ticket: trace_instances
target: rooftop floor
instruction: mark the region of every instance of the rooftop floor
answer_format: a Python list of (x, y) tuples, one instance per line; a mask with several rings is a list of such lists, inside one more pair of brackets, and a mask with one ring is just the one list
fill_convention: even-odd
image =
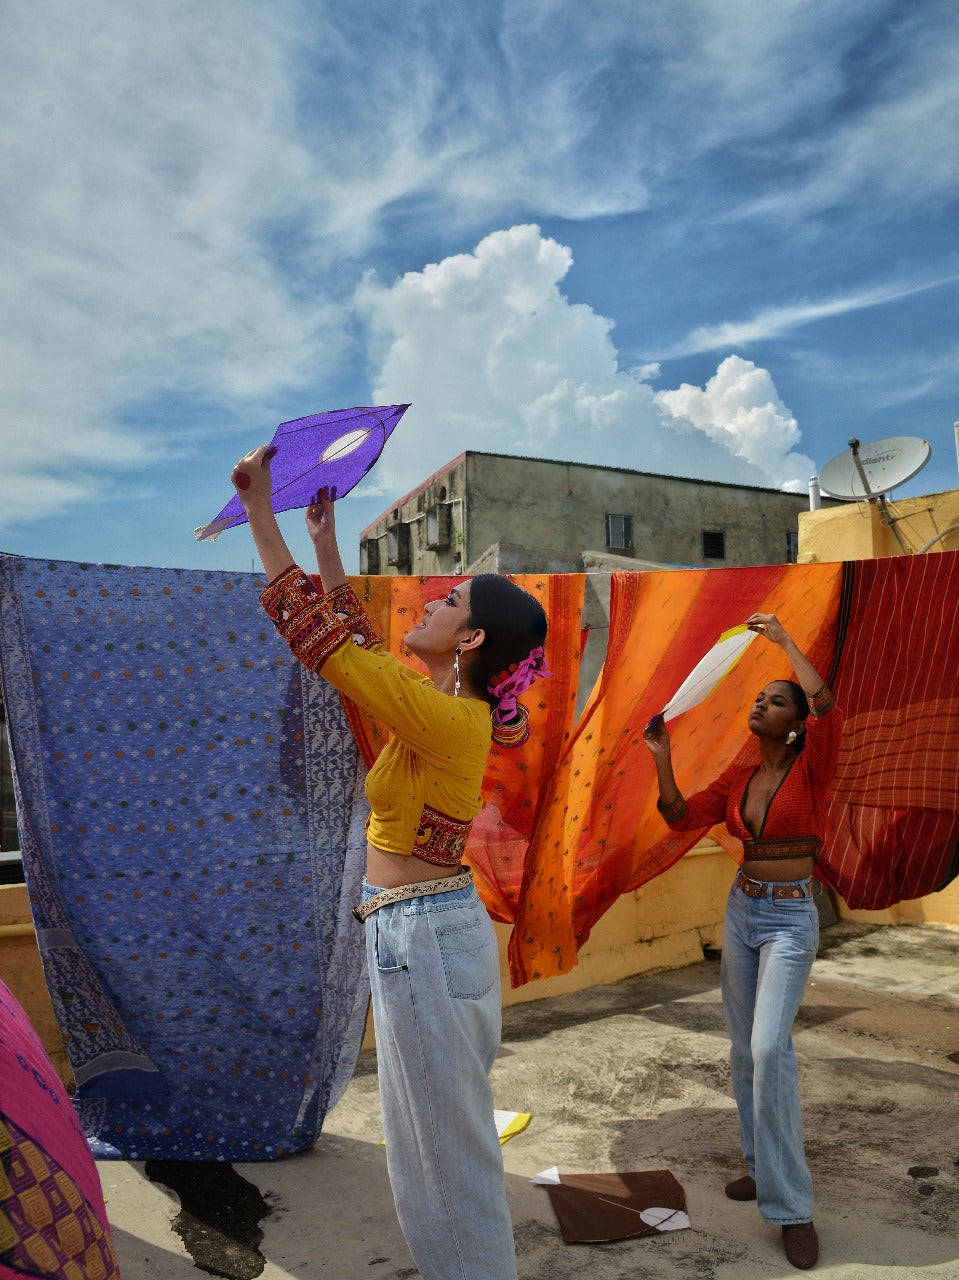
[[(722, 1184), (742, 1171), (718, 986), (719, 960), (712, 956), (699, 965), (505, 1010), (503, 1046), (492, 1075), (497, 1107), (532, 1112), (532, 1124), (503, 1147), (521, 1280), (769, 1280), (798, 1274), (783, 1258), (779, 1232), (762, 1224), (754, 1205), (729, 1202)], [(796, 1031), (809, 1159), (815, 1181), (821, 1256), (816, 1273), (834, 1280), (955, 1280), (959, 1273), (959, 929), (942, 926), (877, 927), (844, 923), (826, 929)], [(179, 1215), (180, 1199), (157, 1176), (174, 1181), (170, 1168), (115, 1162), (99, 1164), (124, 1280), (194, 1280), (204, 1273), (244, 1280), (398, 1280), (417, 1276), (395, 1219), (385, 1165), (373, 1053), (366, 1053), (314, 1150), (271, 1165), (181, 1166), (183, 1198), (196, 1198), (197, 1213)], [(564, 1245), (545, 1190), (530, 1183), (531, 1176), (554, 1164), (564, 1173), (669, 1169), (685, 1188), (692, 1229), (603, 1246)], [(229, 1204), (237, 1206), (237, 1224), (222, 1219)]]

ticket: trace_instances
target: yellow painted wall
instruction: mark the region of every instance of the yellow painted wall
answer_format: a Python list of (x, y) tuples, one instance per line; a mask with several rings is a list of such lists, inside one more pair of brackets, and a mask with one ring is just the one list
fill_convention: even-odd
[(959, 880), (955, 880), (941, 892), (918, 899), (904, 901), (884, 910), (876, 911), (852, 911), (839, 899), (840, 917), (859, 923), (884, 924), (896, 925), (929, 923), (959, 925)]
[(804, 563), (865, 559), (915, 553), (928, 546), (930, 552), (959, 549), (959, 489), (929, 495), (887, 502), (885, 511), (878, 503), (849, 503), (836, 507), (800, 513), (798, 561)]
[[(509, 985), (507, 959), (508, 926), (497, 924), (504, 1006), (545, 998), (618, 981), (639, 974), (678, 968), (702, 960), (704, 947), (720, 947), (725, 900), (734, 874), (734, 862), (715, 844), (704, 841), (665, 873), (635, 892), (622, 895), (596, 925), (571, 972), (513, 989)], [(0, 886), (0, 976), (24, 1007), (63, 1080), (70, 1086), (72, 1075), (44, 981), (25, 886)], [(879, 912), (851, 912), (840, 899), (836, 908), (842, 918), (858, 922), (884, 924), (924, 923), (959, 924), (959, 884), (958, 880), (942, 892)], [(371, 1048), (375, 1040), (369, 1023), (362, 1047)]]
[(73, 1082), (72, 1073), (44, 979), (36, 938), (32, 923), (26, 886), (22, 885), (0, 885), (0, 977), (24, 1009), (61, 1078), (69, 1088)]

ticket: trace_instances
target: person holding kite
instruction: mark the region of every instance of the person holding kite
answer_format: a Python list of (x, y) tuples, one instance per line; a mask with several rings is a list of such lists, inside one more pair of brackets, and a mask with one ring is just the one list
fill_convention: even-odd
[(431, 604), (403, 642), (431, 671), (427, 680), (385, 650), (345, 576), (336, 541), (332, 492), (320, 491), (305, 520), (316, 552), (322, 592), (294, 562), (273, 515), (268, 445), (246, 455), (232, 472), (269, 584), (260, 597), (263, 607), (298, 659), (388, 726), (392, 736), (368, 773), (367, 865), (362, 900), (353, 913), (364, 923), (377, 1041), (378, 1071), (389, 1173), (400, 1225), (424, 1280), (513, 1280), (516, 1276), (515, 1251), (488, 1075), (500, 1044), (501, 1004), (498, 953), (492, 923), (462, 862), (471, 821), (481, 807), (481, 787), (491, 740), (515, 746), (528, 736), (527, 714), (517, 699), (537, 678), (548, 676), (543, 651), (548, 621), (537, 600), (495, 573), (478, 575)]
[(674, 779), (668, 733), (662, 723), (649, 725), (643, 737), (655, 761), (659, 785), (658, 807), (667, 824), (681, 831), (704, 830), (720, 822), (744, 844), (744, 859), (729, 894), (724, 920), (721, 973), (723, 1009), (731, 1040), (731, 1076), (739, 1115), (742, 1149), (748, 1172), (725, 1186), (728, 1198), (756, 1201), (764, 1221), (781, 1227), (787, 1259), (799, 1269), (814, 1267), (820, 1250), (813, 1219), (813, 1187), (805, 1155), (792, 1027), (818, 946), (819, 916), (811, 891), (811, 874), (825, 831), (828, 794), (837, 763), (843, 718), (825, 683), (773, 614), (755, 613), (748, 620), (748, 627), (782, 648), (792, 664), (796, 680), (774, 680), (757, 694), (747, 725), (758, 740), (760, 764), (734, 764), (707, 788), (685, 799)]

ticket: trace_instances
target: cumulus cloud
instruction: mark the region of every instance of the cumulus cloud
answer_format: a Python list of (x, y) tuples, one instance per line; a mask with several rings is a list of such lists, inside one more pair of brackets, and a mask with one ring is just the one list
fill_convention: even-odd
[(724, 359), (703, 389), (684, 382), (678, 389), (660, 391), (655, 397), (657, 405), (673, 420), (679, 430), (691, 428), (722, 444), (731, 454), (763, 472), (772, 486), (800, 493), (816, 469), (812, 460), (794, 449), (800, 439), (799, 425), (779, 397), (770, 374), (750, 361), (734, 355)]
[[(869, 190), (860, 217), (872, 223), (877, 198), (901, 208), (956, 192), (959, 92), (951, 57), (955, 20), (949, 6), (921, 6), (891, 19), (870, 0), (829, 7), (755, 0), (677, 0), (672, 6), (576, 6), (557, 0), (496, 8), (424, 0), (412, 24), (404, 6), (157, 0), (37, 0), (7, 7), (0, 53), (0, 214), (4, 231), (3, 383), (0, 396), (6, 462), (0, 476), (0, 521), (25, 521), (118, 492), (126, 477), (215, 439), (239, 420), (272, 423), (295, 401), (323, 407), (330, 386), (364, 399), (351, 301), (361, 270), (376, 261), (384, 278), (497, 228), (536, 218), (590, 219), (646, 211), (678, 239), (687, 225), (749, 214), (770, 224), (856, 202)], [(376, 324), (375, 371), (381, 387), (415, 388), (432, 456), (457, 445), (555, 453), (666, 471), (683, 421), (652, 396), (652, 368), (622, 369), (608, 319), (561, 296), (569, 250), (515, 228), (393, 284), (370, 277), (358, 296), (361, 315)], [(686, 350), (745, 344), (804, 321), (799, 309), (769, 305), (749, 321), (694, 334)], [(698, 468), (763, 484), (783, 468), (752, 461), (695, 425)], [(866, 57), (889, 74), (856, 77)]]
[(521, 225), (486, 236), (470, 254), (458, 254), (385, 285), (369, 276), (355, 299), (374, 335), (376, 399), (388, 402), (402, 397), (414, 403), (404, 427), (409, 447), (389, 447), (378, 467), (378, 482), (402, 492), (465, 450), (519, 454), (797, 489), (804, 487), (813, 463), (793, 450), (800, 437), (798, 426), (780, 399), (769, 373), (736, 356), (725, 360), (704, 391), (688, 386), (656, 393), (639, 375), (657, 376), (656, 364), (632, 371), (621, 369), (609, 320), (583, 304), (571, 304), (559, 288), (573, 261), (570, 251), (532, 225)]

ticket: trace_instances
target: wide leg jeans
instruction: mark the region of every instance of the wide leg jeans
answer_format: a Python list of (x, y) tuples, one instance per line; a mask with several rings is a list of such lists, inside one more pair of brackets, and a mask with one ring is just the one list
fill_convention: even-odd
[(757, 1208), (769, 1224), (784, 1225), (812, 1221), (813, 1188), (804, 1150), (796, 1058), (792, 1038), (792, 1028), (818, 946), (819, 934), (818, 912), (813, 897), (791, 898), (749, 897), (733, 884), (727, 903), (722, 950), (721, 981), (724, 1014), (731, 1039), (731, 1075), (739, 1115), (742, 1150), (747, 1165), (757, 1184)]
[[(516, 1280), (516, 1263), (511, 1221), (506, 1201), (502, 1153), (495, 1126), (489, 1074), (501, 1040), (501, 996), (497, 946), (492, 923), (473, 885), (447, 893), (414, 898), (386, 906), (367, 917), (365, 928), (377, 1046), (377, 1061), (388, 1170), (400, 1226), (423, 1280)], [(363, 885), (364, 899), (380, 891), (375, 886)]]

